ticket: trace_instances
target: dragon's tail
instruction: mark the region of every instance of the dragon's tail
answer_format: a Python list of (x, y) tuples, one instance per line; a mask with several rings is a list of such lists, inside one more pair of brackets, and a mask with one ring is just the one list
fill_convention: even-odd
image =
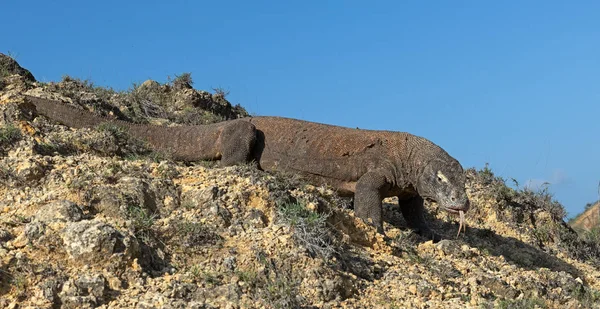
[(79, 128), (89, 128), (94, 127), (111, 120), (95, 114), (86, 110), (80, 109), (58, 101), (25, 95), (25, 100), (35, 106), (36, 112), (62, 124), (70, 127)]

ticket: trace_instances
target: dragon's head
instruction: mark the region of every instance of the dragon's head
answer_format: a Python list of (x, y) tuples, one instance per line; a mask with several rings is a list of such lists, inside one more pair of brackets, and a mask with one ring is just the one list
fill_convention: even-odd
[(465, 189), (466, 177), (462, 167), (459, 162), (453, 159), (448, 161), (446, 160), (436, 159), (427, 163), (420, 174), (417, 181), (416, 188), (419, 194), (425, 199), (436, 202), (446, 210), (457, 215), (460, 211), (465, 212), (469, 209), (470, 205)]

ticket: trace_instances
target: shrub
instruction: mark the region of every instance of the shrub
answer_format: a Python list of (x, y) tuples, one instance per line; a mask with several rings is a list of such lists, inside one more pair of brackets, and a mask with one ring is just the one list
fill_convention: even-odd
[(177, 76), (172, 80), (173, 87), (177, 89), (192, 88), (193, 82), (191, 75), (191, 73), (187, 72)]
[(2, 127), (0, 127), (0, 146), (12, 144), (18, 140), (22, 137), (22, 134), (19, 128), (10, 124), (9, 125)]
[(307, 209), (303, 203), (295, 202), (287, 202), (279, 204), (278, 211), (278, 218), (283, 222), (289, 225), (293, 228), (293, 236), (295, 241), (300, 245), (306, 248), (311, 255), (316, 256), (320, 256), (327, 260), (335, 251), (332, 238), (331, 233), (327, 224), (327, 215), (321, 214)]

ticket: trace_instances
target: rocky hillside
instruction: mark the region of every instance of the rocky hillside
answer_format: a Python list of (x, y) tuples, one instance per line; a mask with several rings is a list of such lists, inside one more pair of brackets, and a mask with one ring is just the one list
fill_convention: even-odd
[(581, 231), (592, 231), (595, 229), (600, 229), (600, 202), (597, 202), (589, 205), (585, 210), (585, 211), (570, 221), (570, 225), (576, 230)]
[(199, 124), (246, 116), (245, 109), (230, 104), (221, 90), (213, 94), (193, 89), (190, 74), (183, 74), (165, 84), (149, 81), (123, 92), (95, 87), (90, 83), (67, 77), (56, 83), (37, 83), (32, 74), (7, 57), (0, 56), (0, 184), (0, 308), (600, 308), (600, 242), (590, 237), (579, 237), (564, 221), (564, 209), (546, 192), (510, 189), (488, 169), (468, 169), (468, 191), (472, 208), (467, 214), (467, 232), (456, 237), (458, 219), (429, 204), (428, 220), (446, 239), (434, 244), (409, 232), (394, 199), (385, 200), (386, 238), (354, 217), (350, 201), (338, 197), (329, 188), (311, 186), (295, 175), (265, 173), (250, 165), (221, 168), (208, 161), (186, 164), (158, 155), (120, 130), (110, 126), (77, 130), (58, 125), (37, 114), (24, 102), (22, 94), (54, 98), (110, 117), (162, 125)]

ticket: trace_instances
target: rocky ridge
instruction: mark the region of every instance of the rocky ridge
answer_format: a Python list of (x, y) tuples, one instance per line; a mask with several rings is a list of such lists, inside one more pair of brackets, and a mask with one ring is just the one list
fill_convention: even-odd
[(574, 229), (584, 231), (592, 231), (600, 229), (600, 201), (595, 203), (590, 203), (588, 208), (586, 207), (585, 211), (580, 214), (571, 220), (570, 224)]
[(456, 238), (457, 220), (433, 204), (428, 206), (428, 219), (447, 239), (434, 244), (409, 232), (394, 199), (385, 200), (386, 238), (355, 217), (349, 202), (336, 196), (329, 188), (311, 186), (294, 175), (268, 174), (249, 165), (221, 168), (209, 162), (186, 164), (163, 158), (114, 128), (72, 130), (37, 115), (23, 103), (22, 93), (55, 98), (109, 117), (167, 125), (182, 123), (200, 124), (248, 115), (242, 107), (229, 105), (222, 92), (214, 94), (193, 89), (189, 74), (164, 85), (150, 80), (124, 93), (96, 87), (89, 83), (68, 77), (57, 83), (40, 83), (12, 64), (0, 83), (0, 223), (0, 307), (5, 308), (600, 308), (600, 242), (579, 237), (564, 221), (564, 210), (545, 192), (510, 189), (487, 168), (468, 170), (468, 193), (473, 207), (467, 214), (467, 233)]

